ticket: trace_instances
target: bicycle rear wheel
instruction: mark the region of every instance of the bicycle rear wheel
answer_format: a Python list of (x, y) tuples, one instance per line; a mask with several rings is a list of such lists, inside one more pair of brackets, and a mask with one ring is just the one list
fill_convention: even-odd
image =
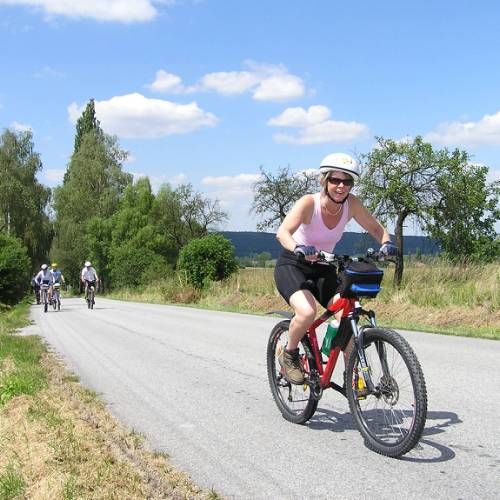
[(427, 411), (427, 397), (425, 381), (421, 367), (412, 348), (402, 336), (393, 330), (371, 328), (364, 331), (364, 350), (371, 378), (376, 389), (374, 394), (365, 395), (364, 382), (361, 369), (357, 350), (353, 349), (348, 362), (346, 387), (350, 410), (368, 448), (385, 456), (398, 457), (410, 451), (418, 442), (425, 426)]
[[(293, 423), (302, 424), (311, 418), (316, 410), (318, 404), (318, 400), (314, 398), (309, 385), (298, 385), (292, 384), (286, 380), (283, 370), (280, 365), (277, 358), (288, 343), (288, 331), (290, 320), (284, 320), (277, 324), (271, 332), (268, 343), (267, 350), (267, 361), (268, 377), (271, 390), (274, 399), (280, 411), (285, 419)], [(305, 360), (305, 350), (302, 341), (299, 345), (301, 359)], [(309, 364), (305, 363), (306, 371)]]

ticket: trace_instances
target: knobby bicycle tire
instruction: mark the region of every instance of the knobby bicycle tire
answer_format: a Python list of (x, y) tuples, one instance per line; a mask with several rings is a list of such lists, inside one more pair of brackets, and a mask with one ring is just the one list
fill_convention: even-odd
[[(347, 396), (352, 416), (368, 448), (380, 454), (391, 457), (399, 457), (410, 451), (419, 441), (425, 426), (427, 411), (427, 397), (425, 381), (420, 364), (412, 348), (400, 334), (392, 330), (375, 328), (365, 329), (364, 342), (364, 349), (373, 383), (378, 390), (377, 394), (364, 397), (359, 385), (359, 357), (356, 348), (351, 352), (348, 363), (346, 384)], [(384, 373), (380, 359), (385, 359), (388, 373)]]
[[(285, 378), (277, 357), (281, 349), (284, 349), (288, 336), (288, 331), (290, 320), (284, 320), (277, 324), (272, 330), (268, 341), (267, 350), (267, 367), (269, 383), (272, 395), (283, 417), (287, 420), (293, 423), (302, 424), (308, 421), (315, 412), (318, 405), (318, 400), (314, 398), (311, 390), (308, 385), (298, 385), (290, 384)], [(302, 340), (300, 346), (300, 353), (304, 354), (304, 345)]]

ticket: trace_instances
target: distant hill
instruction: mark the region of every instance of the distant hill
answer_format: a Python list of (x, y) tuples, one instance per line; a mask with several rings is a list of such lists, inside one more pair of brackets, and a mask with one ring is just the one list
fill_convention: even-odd
[[(276, 238), (274, 233), (244, 231), (240, 232), (222, 231), (221, 234), (229, 240), (235, 248), (235, 255), (238, 257), (248, 257), (265, 252), (269, 252), (273, 258), (277, 258), (282, 248)], [(375, 249), (379, 249), (379, 244), (369, 235), (365, 233), (345, 232), (335, 249), (335, 253), (352, 255), (364, 253), (366, 249), (371, 247)], [(423, 236), (404, 236), (404, 254), (415, 254), (419, 247), (421, 254), (434, 254), (439, 252), (439, 246), (432, 240)]]

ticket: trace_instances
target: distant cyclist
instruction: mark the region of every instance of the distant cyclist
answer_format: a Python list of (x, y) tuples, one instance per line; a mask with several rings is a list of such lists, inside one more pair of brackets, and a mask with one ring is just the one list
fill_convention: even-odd
[(90, 261), (86, 261), (84, 267), (81, 272), (81, 281), (85, 287), (85, 299), (87, 299), (88, 288), (91, 286), (95, 289), (97, 284), (99, 280), (96, 270), (92, 266)]
[(65, 279), (63, 274), (62, 273), (58, 268), (58, 264), (54, 262), (54, 263), (51, 264), (52, 272), (54, 279), (54, 283), (58, 283), (63, 284), (65, 283)]
[(50, 298), (52, 283), (53, 285), (54, 279), (52, 273), (52, 271), (48, 268), (47, 264), (42, 264), (41, 269), (37, 275), (35, 279), (39, 286), (46, 285), (48, 285), (49, 296)]
[[(54, 284), (58, 284), (60, 285), (65, 283), (65, 281), (64, 277), (62, 273), (58, 268), (58, 264), (54, 262), (54, 263), (51, 264), (51, 271), (53, 276), (54, 282)], [(51, 298), (51, 293), (49, 296), (49, 301)]]

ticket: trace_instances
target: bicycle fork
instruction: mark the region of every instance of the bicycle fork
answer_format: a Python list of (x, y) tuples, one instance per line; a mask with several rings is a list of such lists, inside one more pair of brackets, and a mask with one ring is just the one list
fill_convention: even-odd
[[(378, 395), (380, 391), (374, 384), (371, 377), (370, 368), (367, 362), (364, 350), (364, 332), (366, 328), (377, 328), (374, 310), (367, 311), (363, 309), (358, 301), (356, 301), (354, 310), (348, 315), (354, 337), (354, 343), (358, 354), (360, 369), (359, 367), (355, 379), (355, 386), (353, 387), (358, 399), (365, 399), (367, 395), (372, 394)], [(381, 347), (384, 352), (380, 352), (379, 346), (377, 344), (377, 351), (381, 360), (384, 373), (386, 372), (387, 365), (385, 357), (385, 350)], [(364, 326), (358, 327), (360, 316), (367, 316), (370, 322), (370, 326)]]

